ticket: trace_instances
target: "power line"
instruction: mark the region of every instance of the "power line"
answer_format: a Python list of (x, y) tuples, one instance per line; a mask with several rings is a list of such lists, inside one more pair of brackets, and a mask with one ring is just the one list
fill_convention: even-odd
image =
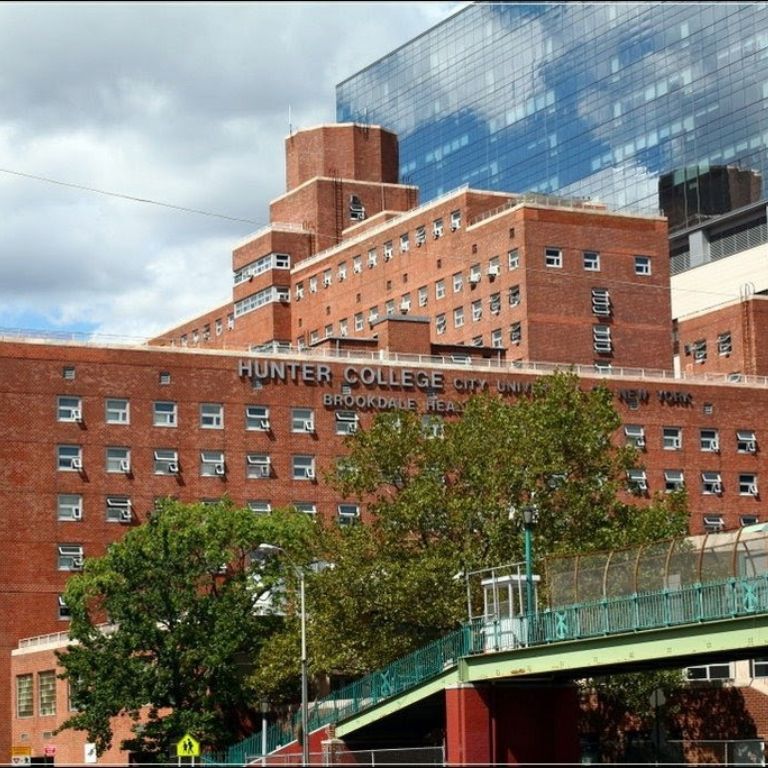
[(224, 219), (226, 220), (262, 226), (264, 222), (259, 222), (254, 220), (230, 216), (213, 212), (190, 208), (160, 201), (123, 194), (54, 179), (4, 168), (0, 168), (0, 172), (7, 174), (65, 187), (86, 191), (135, 202), (149, 204), (195, 214)]

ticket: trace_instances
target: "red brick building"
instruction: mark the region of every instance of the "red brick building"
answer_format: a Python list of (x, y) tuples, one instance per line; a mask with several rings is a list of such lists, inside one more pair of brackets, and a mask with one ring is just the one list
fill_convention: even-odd
[[(271, 204), (271, 225), (233, 250), (233, 301), (142, 346), (124, 347), (21, 339), (0, 341), (0, 500), (4, 533), (0, 543), (4, 577), (0, 597), (0, 740), (0, 763), (9, 759), (12, 746), (30, 744), (37, 756), (67, 712), (61, 692), (50, 702), (50, 659), (18, 647), (20, 639), (66, 631), (67, 612), (60, 599), (67, 577), (149, 513), (158, 497), (175, 496), (185, 501), (231, 499), (260, 513), (288, 505), (343, 522), (367, 516), (356, 500), (340, 498), (322, 479), (344, 452), (344, 436), (380, 411), (399, 408), (450, 418), (470, 393), (487, 390), (514, 399), (539, 375), (572, 363), (588, 387), (602, 381), (613, 390), (624, 424), (615, 439), (640, 446), (645, 468), (627, 480), (641, 497), (686, 485), (690, 495), (692, 533), (764, 520), (763, 494), (768, 492), (768, 465), (760, 447), (768, 442), (768, 386), (765, 381), (675, 373), (666, 220), (613, 213), (598, 205), (461, 189), (418, 208), (415, 188), (397, 183), (397, 144), (393, 135), (378, 128), (346, 125), (303, 131), (287, 139), (287, 193)], [(81, 761), (83, 738), (56, 737), (67, 760)]]

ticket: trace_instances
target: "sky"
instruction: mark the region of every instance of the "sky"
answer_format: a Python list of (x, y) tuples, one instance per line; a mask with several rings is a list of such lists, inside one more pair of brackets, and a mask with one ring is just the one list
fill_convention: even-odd
[(284, 140), (289, 131), (335, 121), (335, 85), (468, 4), (447, 0), (443, 2), (2, 2), (0, 7), (0, 335), (32, 332), (140, 341), (231, 300), (233, 246), (268, 222), (268, 202), (285, 191)]

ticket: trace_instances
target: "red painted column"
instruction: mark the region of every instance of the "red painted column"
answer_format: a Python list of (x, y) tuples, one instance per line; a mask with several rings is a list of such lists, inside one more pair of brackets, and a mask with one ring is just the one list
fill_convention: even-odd
[(492, 753), (491, 712), (488, 687), (480, 687), (470, 684), (459, 684), (445, 689), (446, 731), (446, 765), (490, 764), (494, 762)]

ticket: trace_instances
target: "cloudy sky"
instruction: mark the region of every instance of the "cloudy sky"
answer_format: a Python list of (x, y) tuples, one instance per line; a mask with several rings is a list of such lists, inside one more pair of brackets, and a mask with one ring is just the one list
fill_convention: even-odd
[(152, 3), (0, 2), (0, 334), (11, 329), (90, 333), (107, 336), (144, 338), (221, 304), (231, 297), (231, 251), (234, 244), (267, 222), (269, 200), (284, 192), (283, 140), (290, 124), (296, 129), (335, 120), (335, 85), (452, 13), (467, 2), (163, 2)]

